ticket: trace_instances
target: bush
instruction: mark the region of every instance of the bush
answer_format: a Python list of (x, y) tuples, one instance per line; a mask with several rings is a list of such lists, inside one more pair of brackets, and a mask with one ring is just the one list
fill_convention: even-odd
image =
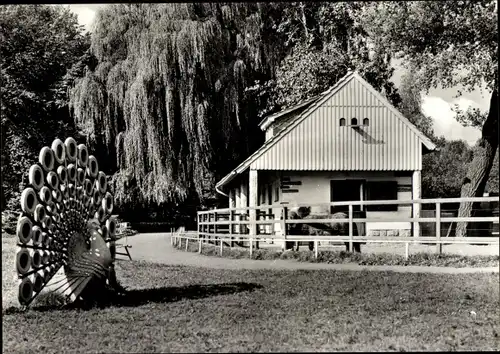
[(2, 231), (7, 234), (11, 235), (15, 235), (17, 226), (18, 216), (14, 213), (8, 210), (6, 210), (2, 212)]

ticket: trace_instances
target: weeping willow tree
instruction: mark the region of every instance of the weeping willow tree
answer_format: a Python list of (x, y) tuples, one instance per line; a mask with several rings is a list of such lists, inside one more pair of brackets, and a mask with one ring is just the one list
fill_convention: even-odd
[(194, 192), (202, 198), (212, 192), (215, 179), (228, 172), (235, 163), (248, 155), (260, 141), (253, 139), (257, 109), (244, 89), (257, 79), (267, 79), (271, 77), (279, 59), (278, 39), (272, 37), (273, 14), (279, 5), (266, 4), (171, 3), (167, 4), (122, 4), (110, 5), (97, 13), (92, 35), (91, 50), (96, 59), (95, 65), (87, 67), (85, 75), (76, 81), (70, 92), (70, 106), (77, 123), (86, 135), (89, 144), (104, 151), (109, 161), (105, 167), (108, 173), (114, 173), (115, 194), (119, 203), (137, 202), (148, 203), (182, 202)]

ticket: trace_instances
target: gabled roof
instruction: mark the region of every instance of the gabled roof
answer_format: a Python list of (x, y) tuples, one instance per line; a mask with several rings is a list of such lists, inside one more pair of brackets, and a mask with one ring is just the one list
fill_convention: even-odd
[(354, 78), (363, 84), (363, 86), (367, 89), (386, 107), (410, 129), (414, 133), (418, 136), (425, 147), (429, 150), (433, 150), (437, 147), (406, 118), (380, 93), (368, 83), (356, 72), (348, 72), (344, 77), (339, 80), (336, 84), (322, 94), (289, 109), (273, 115), (265, 119), (260, 123), (261, 127), (265, 124), (271, 124), (271, 118), (277, 119), (279, 117), (305, 106), (309, 104), (308, 108), (291, 120), (282, 130), (272, 137), (267, 140), (260, 148), (220, 181), (216, 185), (216, 189), (219, 193), (224, 194), (218, 189), (222, 186), (226, 184), (250, 167), (250, 165), (287, 135), (291, 131), (315, 111), (324, 103), (333, 96)]
[(302, 108), (306, 108), (315, 102), (319, 99), (324, 95), (326, 91), (321, 94), (307, 100), (303, 102), (270, 115), (265, 118), (259, 123), (259, 127), (263, 130), (265, 130), (275, 121), (279, 118), (283, 116), (294, 112)]

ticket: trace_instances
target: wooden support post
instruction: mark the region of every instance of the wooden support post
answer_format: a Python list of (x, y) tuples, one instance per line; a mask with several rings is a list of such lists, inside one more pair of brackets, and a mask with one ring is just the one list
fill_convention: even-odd
[(187, 253), (188, 249), (188, 244), (189, 240), (186, 236), (186, 243), (185, 250)]
[(287, 207), (283, 207), (282, 209), (282, 213), (281, 232), (284, 240), (283, 242), (282, 249), (285, 250), (286, 250), (286, 244), (287, 228), (286, 224), (287, 212)]
[[(209, 224), (205, 224), (204, 229), (205, 227), (204, 234), (204, 242), (207, 243), (208, 243)], [(204, 215), (205, 221), (205, 222), (209, 222), (210, 215), (208, 213)]]
[[(218, 222), (219, 221), (219, 217), (217, 212), (214, 212), (214, 222)], [(217, 224), (214, 224), (214, 233), (217, 234), (219, 230)]]
[[(204, 232), (205, 232), (204, 236), (205, 238), (205, 242), (209, 241), (208, 240), (208, 238), (207, 234), (208, 234), (210, 230), (210, 226), (209, 224), (205, 224), (204, 228), (205, 228)], [(208, 223), (210, 219), (210, 214), (208, 213), (206, 214), (205, 215), (205, 222)]]
[(350, 237), (349, 244), (349, 252), (353, 252), (353, 205), (351, 204), (347, 207), (349, 207), (349, 239)]
[(318, 257), (318, 240), (315, 240), (314, 243), (314, 254), (316, 260)]
[(409, 258), (409, 242), (406, 242), (405, 245), (405, 260), (408, 260)]
[(210, 243), (210, 239), (211, 227), (210, 223), (211, 221), (211, 214), (209, 211), (206, 216), (207, 219), (206, 232), (205, 236), (207, 244), (208, 243)]
[[(361, 183), (360, 184), (360, 199), (358, 200), (363, 201), (364, 199), (364, 182), (363, 182)], [(362, 203), (360, 206), (360, 211), (364, 211), (364, 206)]]
[[(421, 199), (421, 171), (413, 171), (412, 180), (412, 200)], [(413, 203), (413, 218), (420, 218), (420, 211), (421, 207), (420, 203)], [(420, 237), (420, 224), (417, 220), (413, 224), (413, 237)]]
[(220, 238), (220, 254), (222, 258), (223, 250), (223, 240), (224, 239)]
[(257, 215), (258, 193), (258, 170), (249, 170), (249, 182), (248, 197), (249, 215), (250, 225), (249, 232), (252, 238), (257, 237), (257, 224), (255, 223), (257, 219)]
[[(209, 225), (207, 225), (209, 224), (205, 225), (204, 242), (205, 244), (209, 243), (209, 238), (208, 234), (209, 230)], [(206, 222), (208, 222), (209, 218), (209, 214), (207, 213), (205, 216)]]
[(440, 240), (441, 242), (441, 203), (437, 202), (436, 205), (436, 236), (438, 243), (437, 244), (437, 251), (440, 256), (442, 253), (442, 243), (439, 242)]
[(233, 228), (234, 212), (233, 210), (236, 206), (236, 196), (235, 189), (231, 188), (229, 192), (229, 228), (230, 246), (233, 247), (233, 240), (234, 226)]
[[(235, 208), (237, 209), (242, 207), (241, 204), (241, 188), (239, 187), (235, 189)], [(235, 233), (240, 234), (241, 234), (241, 227), (239, 223), (241, 210), (240, 212), (238, 209), (235, 213), (235, 220), (236, 222)]]
[[(248, 206), (248, 183), (245, 181), (243, 181), (241, 187), (240, 200), (241, 208), (247, 208)], [(240, 233), (242, 234), (246, 234), (247, 232), (247, 225), (249, 224), (242, 224), (241, 226)], [(249, 220), (244, 216), (248, 215), (248, 210), (244, 210), (241, 214), (241, 218), (245, 220)]]
[(229, 215), (229, 221), (230, 221), (229, 225), (230, 231), (229, 235), (230, 239), (230, 246), (231, 248), (234, 247), (234, 238), (233, 234), (234, 230), (233, 222), (234, 220), (234, 211), (232, 210), (230, 210)]
[(249, 239), (250, 243), (249, 244), (249, 250), (250, 258), (252, 258), (253, 250), (253, 239), (251, 236)]
[(198, 253), (201, 254), (202, 252), (202, 240), (200, 237), (199, 242), (199, 246)]
[(213, 228), (213, 216), (214, 216), (213, 212), (210, 212), (209, 217), (209, 237), (209, 242), (212, 242), (212, 234), (214, 233)]

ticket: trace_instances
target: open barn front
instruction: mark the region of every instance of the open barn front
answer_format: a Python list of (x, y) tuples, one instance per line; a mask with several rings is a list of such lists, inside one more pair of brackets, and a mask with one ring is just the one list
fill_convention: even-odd
[[(229, 208), (242, 208), (253, 207), (258, 208), (255, 220), (264, 221), (276, 220), (273, 224), (261, 225), (257, 228), (260, 235), (282, 235), (283, 206), (287, 208), (288, 212), (295, 213), (299, 207), (293, 207), (299, 204), (304, 207), (310, 207), (308, 218), (328, 218), (338, 213), (348, 213), (349, 209), (347, 202), (380, 201), (389, 200), (396, 201), (418, 199), (419, 195), (414, 194), (413, 189), (414, 180), (412, 171), (401, 172), (383, 171), (345, 172), (323, 171), (253, 171), (257, 182), (250, 185), (250, 173), (242, 175), (229, 186)], [(389, 205), (365, 205), (360, 203), (353, 205), (353, 218), (376, 218), (378, 222), (357, 222), (359, 236), (412, 236), (412, 223), (408, 221), (384, 221), (385, 219), (404, 218), (411, 218), (415, 213), (412, 204)], [(249, 220), (250, 213), (236, 213), (235, 220)], [(301, 232), (324, 233), (324, 229), (312, 227)], [(243, 233), (251, 231), (249, 227), (239, 227), (234, 230)], [(333, 207), (330, 203), (344, 203)]]
[[(345, 245), (347, 252), (361, 252), (361, 245), (394, 245), (402, 245), (405, 257), (409, 257), (409, 248), (419, 246), (436, 247), (436, 253), (441, 254), (444, 245), (498, 245), (498, 236), (487, 234), (478, 236), (472, 235), (465, 237), (447, 236), (442, 231), (445, 224), (465, 221), (473, 223), (485, 223), (492, 224), (498, 219), (493, 216), (474, 216), (467, 218), (452, 217), (443, 212), (448, 204), (464, 202), (478, 202), (489, 203), (498, 201), (498, 197), (477, 197), (471, 198), (388, 200), (375, 200), (320, 203), (285, 203), (248, 207), (217, 209), (198, 212), (198, 231), (196, 239), (201, 253), (202, 244), (207, 242), (220, 247), (221, 254), (224, 247), (242, 246), (248, 248), (251, 256), (253, 249), (263, 247), (278, 247), (283, 250), (294, 249), (299, 250), (300, 245), (305, 245), (318, 257), (318, 247), (341, 246)], [(394, 235), (378, 233), (367, 234), (363, 229), (363, 224), (367, 225), (380, 223), (428, 223), (434, 224), (434, 234), (427, 236)], [(431, 217), (425, 216), (411, 217), (394, 214), (382, 218), (378, 215), (366, 211), (366, 216), (360, 215), (361, 211), (354, 209), (371, 206), (389, 206), (399, 208), (403, 205), (415, 210), (415, 205), (423, 206), (425, 210), (436, 209), (436, 214)], [(347, 206), (347, 212), (328, 213), (333, 208)], [(317, 211), (326, 209), (326, 213), (318, 213)], [(270, 213), (270, 209), (279, 211)]]

